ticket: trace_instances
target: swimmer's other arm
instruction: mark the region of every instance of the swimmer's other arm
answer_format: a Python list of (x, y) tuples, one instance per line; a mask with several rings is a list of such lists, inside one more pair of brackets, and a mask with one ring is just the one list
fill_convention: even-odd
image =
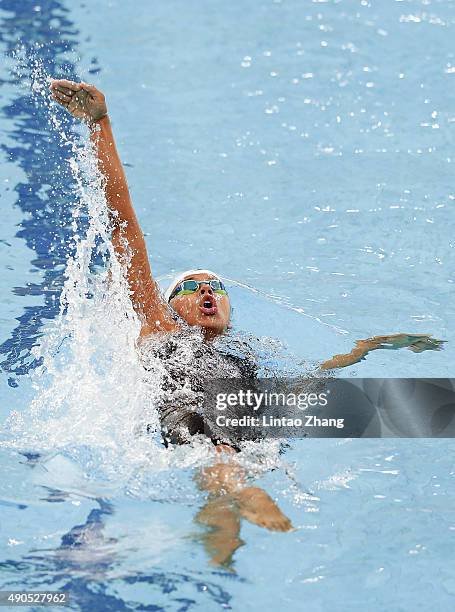
[[(99, 167), (104, 177), (104, 185), (106, 197), (113, 228), (112, 241), (118, 258), (126, 266), (126, 276), (130, 290), (132, 303), (142, 322), (141, 336), (162, 331), (166, 332), (178, 330), (178, 324), (172, 319), (169, 308), (162, 299), (157, 285), (152, 275), (144, 237), (133, 208), (125, 173), (115, 143), (104, 95), (95, 86), (84, 83), (77, 83), (63, 79), (52, 81), (50, 87), (53, 99), (62, 105), (74, 116), (84, 121), (90, 129), (90, 138), (93, 143), (98, 160)], [(131, 255), (128, 263), (128, 254)]]
[(444, 341), (439, 340), (432, 338), (430, 334), (418, 334), (414, 335), (408, 334), (393, 334), (395, 335), (376, 336), (363, 340), (356, 341), (356, 346), (347, 354), (340, 354), (335, 356), (321, 364), (320, 368), (326, 370), (350, 366), (363, 360), (370, 351), (381, 349), (396, 350), (402, 348), (407, 348), (415, 352), (422, 352), (426, 350), (442, 350)]

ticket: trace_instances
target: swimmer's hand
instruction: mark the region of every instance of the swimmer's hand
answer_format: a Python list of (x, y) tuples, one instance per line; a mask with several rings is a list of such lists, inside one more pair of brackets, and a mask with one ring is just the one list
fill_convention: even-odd
[(362, 343), (370, 350), (377, 349), (388, 349), (395, 350), (403, 348), (406, 348), (414, 352), (422, 352), (426, 350), (443, 350), (443, 344), (447, 341), (435, 339), (429, 334), (409, 334), (401, 333), (384, 336), (375, 336), (367, 340), (359, 341), (358, 345)]
[(107, 115), (107, 108), (104, 95), (93, 85), (89, 85), (83, 82), (78, 83), (64, 79), (52, 80), (49, 87), (53, 99), (64, 107), (75, 117), (92, 126), (103, 117)]
[(406, 348), (416, 353), (420, 353), (429, 350), (442, 350), (445, 341), (434, 338), (429, 334), (404, 334), (397, 334), (381, 336), (376, 336), (363, 340), (357, 340), (354, 348), (347, 354), (336, 355), (321, 365), (321, 369), (326, 370), (350, 366), (363, 360), (370, 351), (380, 349), (397, 350), (402, 348)]

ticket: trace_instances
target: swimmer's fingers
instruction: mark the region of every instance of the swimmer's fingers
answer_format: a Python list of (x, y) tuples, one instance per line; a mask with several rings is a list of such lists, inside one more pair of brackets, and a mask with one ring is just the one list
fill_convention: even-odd
[(52, 97), (54, 100), (67, 108), (69, 104), (72, 100), (75, 93), (81, 89), (80, 84), (64, 79), (60, 79), (58, 80), (52, 80), (49, 86), (51, 93)]
[(52, 90), (58, 89), (66, 93), (73, 93), (78, 91), (82, 88), (81, 83), (77, 83), (66, 79), (52, 79), (49, 88)]
[(80, 92), (75, 94), (71, 96), (63, 93), (57, 90), (53, 90), (51, 94), (52, 95), (52, 99), (67, 109), (71, 114), (77, 118), (84, 118), (86, 115), (82, 93), (86, 96), (87, 94), (84, 92)]
[(68, 107), (69, 103), (70, 100), (67, 100), (63, 98), (61, 94), (59, 96), (58, 92), (52, 92), (52, 98), (53, 100), (66, 108)]
[(408, 349), (414, 352), (422, 352), (426, 350), (437, 350), (439, 351), (444, 349), (444, 345), (446, 341), (433, 338), (426, 338), (428, 339), (418, 341), (413, 343)]
[(72, 95), (62, 92), (58, 90), (53, 90), (51, 93), (52, 97), (59, 102), (63, 104), (64, 103), (69, 103), (72, 99)]
[(72, 95), (76, 92), (75, 91), (69, 88), (58, 84), (50, 87), (51, 91), (58, 91), (67, 95)]
[(75, 117), (81, 119), (87, 123), (92, 124), (107, 115), (107, 108), (104, 95), (94, 86), (83, 82), (78, 83), (64, 79), (52, 80), (49, 86), (53, 99), (64, 106)]

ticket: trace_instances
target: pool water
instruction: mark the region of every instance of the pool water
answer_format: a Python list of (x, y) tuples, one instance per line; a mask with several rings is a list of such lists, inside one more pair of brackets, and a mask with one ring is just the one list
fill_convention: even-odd
[(273, 443), (246, 451), (244, 463), (297, 528), (289, 534), (273, 533), (242, 520), (240, 535), (243, 544), (223, 567), (211, 564), (196, 516), (207, 500), (196, 484), (197, 473), (212, 459), (211, 449), (202, 443), (166, 451), (155, 437), (136, 436), (133, 425), (143, 418), (149, 393), (135, 359), (134, 345), (137, 323), (126, 312), (121, 276), (115, 268), (106, 299), (103, 263), (112, 253), (103, 222), (103, 204), (84, 143), (87, 135), (50, 104), (44, 86), (48, 75), (93, 81), (105, 93), (138, 217), (144, 230), (155, 276), (164, 284), (174, 272), (194, 266), (208, 267), (228, 278), (234, 305), (234, 333), (252, 335), (264, 361), (281, 370), (297, 365), (305, 370), (337, 353), (349, 352), (356, 340), (378, 334), (427, 333), (446, 342), (442, 351), (377, 351), (340, 374), (348, 377), (451, 376), (454, 322), (451, 216), (454, 204), (452, 135), (455, 121), (452, 87), (455, 65), (452, 42), (455, 18), (449, 0), (367, 1), (221, 0), (83, 3), (58, 0), (3, 0), (0, 4), (0, 46), (6, 55), (0, 75), (2, 140), (0, 188), (4, 214), (0, 239), (2, 270), (1, 340), (0, 509), (1, 589), (69, 590), (74, 610), (273, 610), (280, 608), (318, 610), (452, 610), (455, 591), (452, 551), (455, 528), (451, 440), (293, 440), (281, 456)]

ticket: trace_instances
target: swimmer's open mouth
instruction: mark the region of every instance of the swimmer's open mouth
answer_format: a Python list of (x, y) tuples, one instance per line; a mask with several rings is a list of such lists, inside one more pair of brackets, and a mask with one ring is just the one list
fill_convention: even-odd
[(203, 297), (200, 303), (199, 307), (201, 311), (204, 315), (215, 315), (217, 311), (216, 299), (212, 295), (208, 295)]

